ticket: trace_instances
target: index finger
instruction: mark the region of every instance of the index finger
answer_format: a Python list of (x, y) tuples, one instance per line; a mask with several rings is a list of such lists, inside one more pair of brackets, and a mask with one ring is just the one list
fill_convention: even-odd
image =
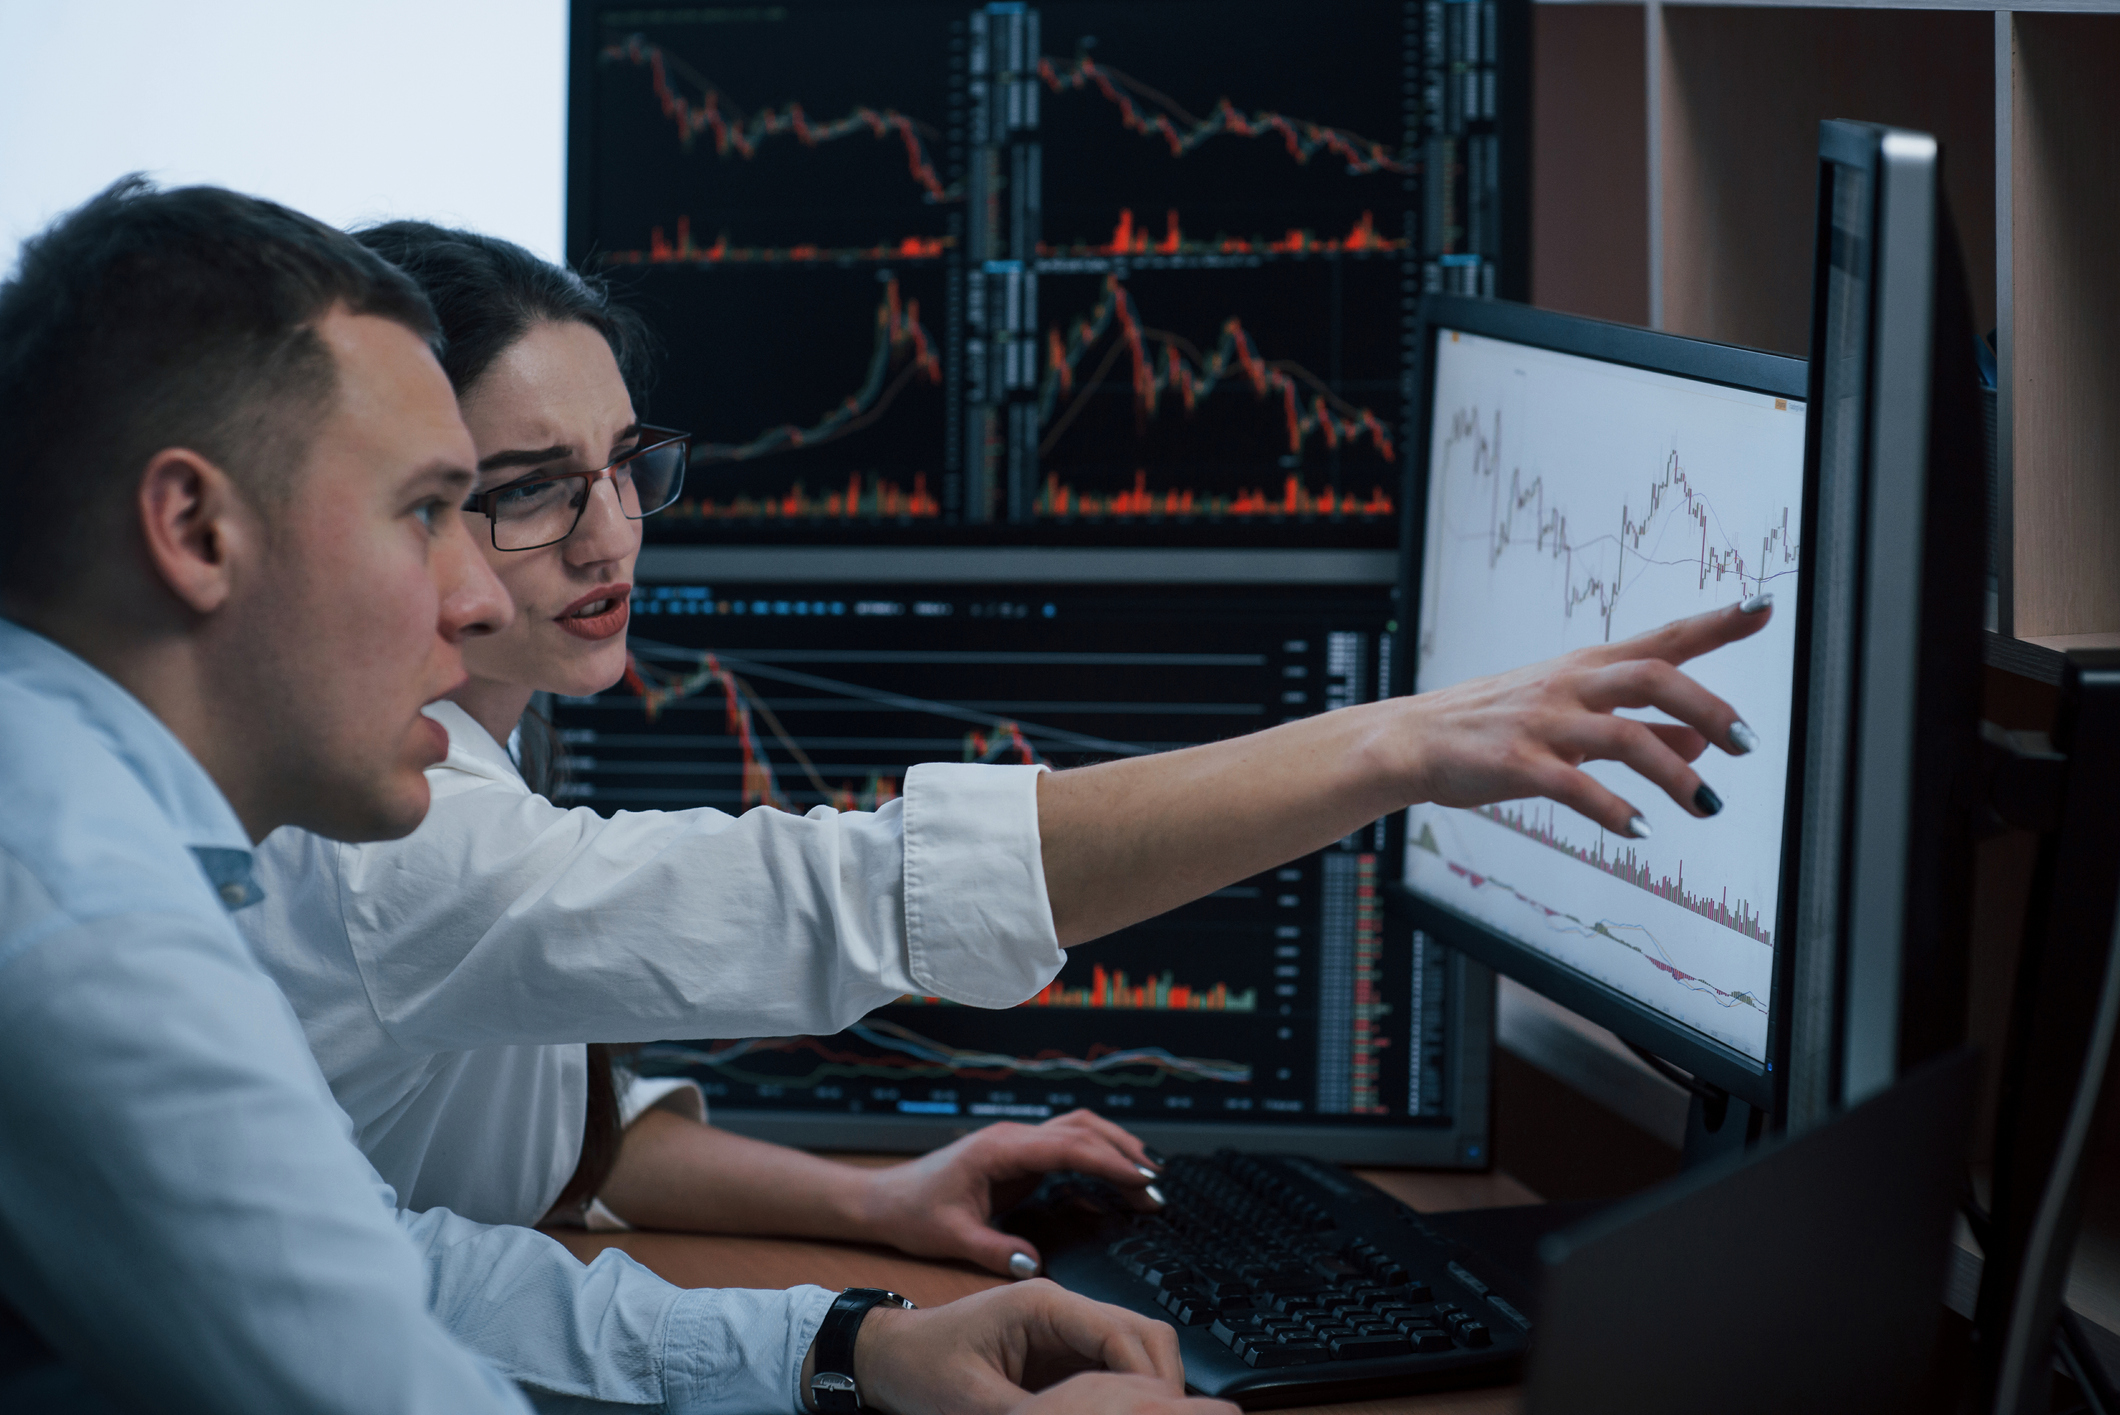
[(1657, 629), (1624, 640), (1585, 651), (1584, 657), (1591, 663), (1604, 664), (1651, 657), (1675, 665), (1761, 631), (1772, 616), (1772, 594), (1763, 591), (1724, 608), (1670, 622)]

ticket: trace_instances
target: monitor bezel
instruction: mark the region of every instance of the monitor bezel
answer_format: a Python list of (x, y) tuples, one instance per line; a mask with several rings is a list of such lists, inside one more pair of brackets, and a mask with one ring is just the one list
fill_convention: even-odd
[[(1809, 388), (1807, 360), (1748, 348), (1713, 343), (1516, 304), (1431, 293), (1422, 302), (1413, 336), (1418, 342), (1414, 417), (1401, 435), (1408, 452), (1400, 544), (1400, 602), (1408, 622), (1418, 622), (1421, 556), (1425, 541), (1436, 336), (1453, 330), (1807, 403)], [(1786, 1030), (1783, 1019), (1793, 959), (1799, 859), (1797, 826), (1801, 812), (1801, 751), (1792, 749), (1789, 765), (1777, 915), (1782, 942), (1775, 948), (1769, 1009), (1767, 1058), (1761, 1062), (1689, 1028), (1651, 1007), (1398, 882), (1391, 887), (1406, 900), (1412, 918), (1443, 942), (1757, 1109), (1779, 1111), (1786, 1078)], [(1808, 691), (1808, 658), (1803, 633), (1813, 570), (1808, 557), (1799, 567), (1796, 602), (1780, 608), (1798, 613), (1792, 722), (1801, 725)], [(1400, 654), (1394, 693), (1412, 692), (1414, 655)], [(1816, 460), (1807, 456), (1802, 476), (1806, 512), (1815, 500)]]

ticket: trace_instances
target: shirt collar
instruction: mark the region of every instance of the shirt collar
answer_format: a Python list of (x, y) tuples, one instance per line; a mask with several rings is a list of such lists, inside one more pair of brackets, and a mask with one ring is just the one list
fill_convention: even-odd
[(161, 720), (116, 681), (54, 641), (5, 619), (0, 619), (0, 675), (42, 696), (71, 704), (82, 720), (129, 769), (194, 854), (225, 907), (238, 909), (265, 897), (250, 877), (252, 844), (232, 808), (208, 774)]
[(447, 767), (481, 776), (523, 785), (522, 773), (505, 746), (499, 742), (463, 708), (452, 701), (438, 700), (422, 709), (426, 716), (442, 725), (449, 736), (449, 753), (445, 763)]

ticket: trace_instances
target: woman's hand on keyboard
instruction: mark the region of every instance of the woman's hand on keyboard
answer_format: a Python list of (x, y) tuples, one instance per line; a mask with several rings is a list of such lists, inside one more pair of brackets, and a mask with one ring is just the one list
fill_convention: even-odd
[(863, 1229), (875, 1240), (917, 1256), (967, 1260), (996, 1273), (1023, 1278), (1039, 1272), (1043, 1258), (1028, 1240), (994, 1230), (990, 1220), (1025, 1197), (1048, 1171), (1073, 1170), (1107, 1181), (1144, 1213), (1162, 1207), (1154, 1182), (1157, 1170), (1140, 1141), (1112, 1121), (1083, 1109), (1035, 1125), (1002, 1122), (987, 1126), (919, 1159), (873, 1172), (864, 1202)]
[[(987, 1291), (923, 1311), (875, 1308), (864, 1322), (857, 1339), (854, 1372), (866, 1403), (895, 1415), (996, 1415), (1017, 1410), (1029, 1415), (1085, 1415), (1115, 1411), (1146, 1415), (1209, 1415), (1229, 1408), (1182, 1400), (1183, 1367), (1175, 1331), (1168, 1324), (1070, 1293), (1047, 1280), (1033, 1280)], [(1081, 1372), (1110, 1372), (1112, 1377), (1081, 1377)]]

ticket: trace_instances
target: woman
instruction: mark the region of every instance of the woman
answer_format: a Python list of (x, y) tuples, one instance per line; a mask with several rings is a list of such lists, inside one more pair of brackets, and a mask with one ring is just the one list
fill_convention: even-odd
[[(859, 878), (887, 875), (905, 843), (894, 810), (815, 823), (768, 812), (737, 822), (715, 810), (631, 816), (608, 823), (530, 793), (507, 746), (534, 690), (591, 694), (621, 676), (632, 569), (640, 541), (638, 482), (682, 469), (683, 447), (639, 427), (627, 386), (642, 365), (643, 329), (598, 288), (507, 243), (411, 222), (366, 231), (361, 240), (416, 275), (437, 307), (447, 341), (444, 362), (481, 457), (476, 533), (519, 609), (512, 625), (465, 646), (471, 682), (431, 711), (452, 739), (448, 761), (430, 773), (435, 805), (422, 829), (403, 842), (350, 847), (288, 829), (258, 852), (265, 902), (244, 919), (253, 945), (288, 993), (361, 1146), (409, 1209), (447, 1208), (487, 1223), (584, 1222), (865, 1240), (1026, 1277), (1037, 1270), (1029, 1245), (987, 1227), (996, 1185), (1017, 1185), (1054, 1166), (1092, 1171), (1157, 1205), (1146, 1150), (1111, 1122), (1083, 1112), (1039, 1126), (994, 1126), (914, 1163), (881, 1170), (842, 1165), (705, 1126), (695, 1086), (613, 1079), (605, 1042), (824, 1030), (916, 989), (989, 1005), (1017, 1001), (1059, 969), (1060, 954), (1039, 898), (1002, 923), (1015, 934), (999, 967), (959, 970), (957, 984), (892, 966), (886, 941), (834, 900), (834, 864)], [(923, 783), (940, 812), (1031, 839), (1030, 767)], [(811, 878), (784, 901), (838, 915), (852, 959), (809, 968), (814, 948), (774, 948), (782, 899), (716, 882), (792, 869)], [(708, 912), (722, 916), (715, 944), (661, 958), (635, 940), (671, 940)], [(975, 873), (929, 891), (943, 910), (954, 887), (993, 888)], [(550, 535), (536, 529), (556, 511), (566, 524)], [(601, 473), (553, 483), (552, 473)]]
[[(639, 1225), (863, 1239), (1028, 1277), (1039, 1255), (985, 1222), (1006, 1193), (1054, 1166), (1096, 1173), (1155, 1208), (1154, 1157), (1110, 1121), (1081, 1112), (1035, 1127), (993, 1126), (910, 1165), (860, 1170), (709, 1129), (669, 1094), (606, 1091), (583, 1043), (832, 1032), (906, 991), (996, 1008), (1027, 999), (1060, 970), (1060, 945), (1094, 938), (1312, 850), (1418, 798), (1459, 806), (1547, 793), (1625, 833), (1636, 829), (1634, 808), (1576, 769), (1591, 756), (1624, 759), (1693, 812), (1699, 780), (1687, 764), (1711, 741), (1744, 751), (1737, 714), (1670, 666), (1765, 625), (1758, 604), (1434, 695), (1351, 708), (1222, 744), (1043, 777), (1039, 768), (924, 764), (907, 774), (904, 795), (876, 812), (619, 813), (562, 810), (529, 789), (509, 748), (534, 691), (592, 694), (620, 678), (639, 519), (668, 494), (682, 444), (636, 420), (626, 380), (639, 366), (639, 327), (593, 286), (502, 241), (400, 222), (361, 238), (416, 276), (434, 301), (448, 341), (444, 361), (481, 460), (468, 514), (518, 612), (512, 625), (463, 646), (470, 682), (429, 711), (451, 737), (426, 823), (402, 842), (347, 846), (284, 830), (259, 851), (264, 903), (237, 916), (289, 995), (361, 1145), (407, 1206), (514, 1224), (599, 1214)], [(1620, 706), (1657, 706), (1691, 726), (1647, 727), (1611, 715)]]

